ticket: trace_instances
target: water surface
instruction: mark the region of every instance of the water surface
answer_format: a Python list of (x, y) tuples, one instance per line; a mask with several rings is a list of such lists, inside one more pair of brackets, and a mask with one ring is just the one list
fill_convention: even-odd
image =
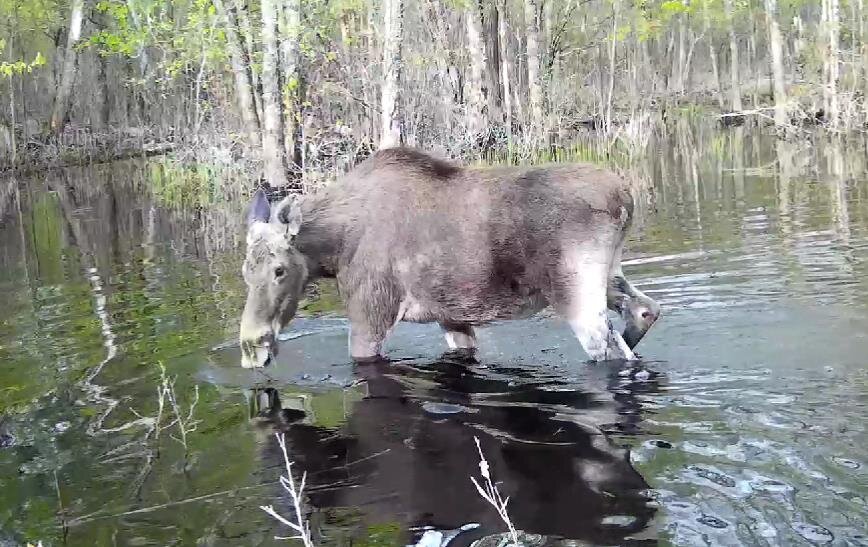
[[(164, 175), (155, 164), (125, 163), (51, 172), (26, 179), (0, 181), (0, 534), (0, 545), (42, 540), (47, 545), (271, 545), (290, 533), (258, 508), (270, 504), (290, 516), (289, 500), (276, 481), (284, 466), (273, 433), (285, 432), (295, 470), (306, 471), (310, 522), (321, 545), (464, 545), (505, 532), (496, 514), (477, 494), (469, 476), (479, 477), (477, 437), (515, 522), (529, 545), (594, 544), (757, 545), (868, 545), (868, 438), (865, 428), (868, 399), (868, 190), (864, 148), (832, 143), (782, 143), (738, 129), (680, 128), (672, 139), (655, 143), (648, 163), (642, 222), (631, 239), (626, 274), (664, 306), (664, 316), (638, 349), (646, 359), (635, 367), (587, 363), (568, 329), (548, 312), (525, 321), (505, 322), (479, 331), (481, 349), (474, 361), (448, 352), (436, 326), (401, 325), (387, 346), (391, 362), (353, 368), (346, 358), (346, 321), (338, 314), (312, 314), (328, 307), (316, 302), (286, 331), (278, 364), (261, 374), (240, 369), (234, 338), (245, 289), (240, 278), (240, 204), (220, 200), (207, 211), (171, 205), (175, 192), (149, 191)], [(157, 429), (160, 363), (171, 380), (183, 417), (195, 400), (184, 439), (167, 402)]]

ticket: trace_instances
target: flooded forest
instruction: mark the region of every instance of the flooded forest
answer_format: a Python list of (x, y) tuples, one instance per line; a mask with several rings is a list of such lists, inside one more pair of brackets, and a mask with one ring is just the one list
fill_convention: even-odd
[[(868, 545), (868, 15), (862, 0), (0, 0), (0, 311), (0, 546), (205, 545), (292, 545), (461, 547), (615, 545)], [(316, 195), (378, 150), (402, 144), (460, 163), (479, 167), (584, 162), (613, 169), (631, 183), (637, 207), (623, 262), (626, 275), (664, 311), (639, 347), (640, 360), (590, 363), (571, 330), (552, 310), (476, 329), (480, 347), (473, 357), (449, 351), (437, 324), (400, 323), (386, 343), (387, 360), (355, 365), (347, 354), (348, 320), (334, 281), (309, 284), (295, 320), (279, 334), (281, 352), (267, 369), (243, 370), (237, 332), (244, 301), (245, 207), (260, 186), (273, 195)]]

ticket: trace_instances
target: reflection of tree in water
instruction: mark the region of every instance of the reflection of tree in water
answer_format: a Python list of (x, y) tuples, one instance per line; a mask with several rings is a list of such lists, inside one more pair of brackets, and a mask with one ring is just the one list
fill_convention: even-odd
[[(45, 405), (56, 421), (81, 420), (98, 459), (92, 463), (130, 469), (131, 489), (136, 492), (144, 479), (154, 451), (149, 439), (154, 425), (130, 412), (131, 406), (147, 415), (155, 404), (149, 373), (157, 380), (156, 362), (191, 352), (191, 343), (212, 342), (221, 335), (213, 317), (231, 317), (238, 305), (232, 294), (241, 294), (237, 260), (225, 249), (235, 245), (241, 215), (217, 206), (212, 213), (178, 211), (160, 202), (146, 187), (149, 167), (136, 161), (53, 171), (0, 186), (0, 226), (2, 281), (14, 287), (2, 299), (12, 321), (3, 326), (2, 338), (17, 341), (15, 346), (0, 344), (6, 375), (0, 373), (0, 387), (14, 389), (15, 398), (0, 401), (0, 414), (10, 405), (40, 407), (48, 397), (60, 397)], [(54, 435), (47, 435), (39, 450), (46, 453), (54, 451)], [(63, 411), (85, 405), (88, 411), (80, 415)], [(18, 427), (30, 432), (32, 424), (22, 420)], [(211, 275), (198, 275), (203, 262)], [(128, 383), (130, 377), (141, 379), (146, 374), (142, 382)]]
[[(385, 523), (399, 523), (402, 528), (429, 526), (450, 530), (469, 523), (481, 523), (481, 529), (461, 535), (470, 538), (504, 531), (494, 511), (478, 495), (468, 477), (479, 475), (474, 436), (478, 436), (503, 496), (510, 496), (509, 513), (517, 528), (536, 534), (616, 544), (648, 527), (655, 513), (640, 492), (649, 486), (630, 464), (628, 451), (614, 445), (594, 422), (601, 419), (614, 432), (635, 431), (642, 416), (635, 392), (656, 389), (652, 373), (642, 370), (623, 370), (613, 365), (596, 365), (586, 385), (568, 385), (560, 381), (515, 377), (522, 370), (478, 366), (447, 356), (431, 363), (403, 362), (358, 366), (358, 374), (365, 382), (366, 396), (351, 409), (343, 426), (336, 428), (313, 425), (303, 405), (286, 410), (274, 388), (255, 388), (251, 396), (253, 415), (265, 420), (266, 427), (286, 431), (291, 457), (308, 475), (310, 501), (328, 523), (338, 512), (353, 509), (352, 522), (363, 528)], [(273, 440), (264, 435), (270, 464), (280, 458)]]

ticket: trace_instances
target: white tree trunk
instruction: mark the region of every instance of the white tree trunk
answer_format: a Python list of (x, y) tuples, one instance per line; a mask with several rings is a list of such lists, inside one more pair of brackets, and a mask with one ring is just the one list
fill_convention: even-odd
[(679, 93), (684, 93), (685, 89), (685, 68), (687, 63), (685, 46), (686, 40), (686, 33), (684, 21), (685, 16), (682, 14), (678, 16), (678, 48), (677, 57), (673, 57), (678, 66), (674, 67), (674, 72), (677, 73), (678, 89)]
[(489, 123), (495, 122), (500, 123), (503, 119), (503, 100), (500, 82), (500, 69), (501, 65), (500, 56), (501, 49), (499, 35), (499, 26), (502, 13), (498, 7), (498, 1), (481, 0), (479, 4), (482, 15), (482, 39), (484, 48), (486, 52), (485, 75), (484, 83), (486, 92), (487, 114), (486, 118)]
[(381, 101), (381, 128), (380, 149), (394, 147), (400, 145), (402, 141), (402, 130), (403, 122), (399, 108), (400, 99), (402, 68), (402, 53), (404, 5), (403, 0), (384, 0), (382, 5), (384, 20), (383, 53), (383, 79)]
[[(444, 131), (452, 133), (455, 108), (455, 94), (456, 88), (450, 74), (451, 56), (446, 48), (438, 48), (435, 58), (438, 70), (438, 85), (442, 102), (440, 122), (443, 126)], [(431, 0), (427, 0), (428, 17), (431, 19), (434, 38), (438, 43), (448, 43), (448, 34), (446, 28), (448, 21), (444, 13), (442, 2)]]
[(766, 13), (769, 38), (769, 45), (771, 52), (771, 60), (773, 77), (775, 108), (775, 124), (780, 127), (786, 125), (787, 121), (786, 102), (787, 102), (784, 78), (782, 39), (777, 19), (777, 0), (765, 0)]
[(727, 20), (729, 35), (730, 61), (730, 88), (732, 103), (732, 108), (735, 112), (743, 110), (739, 74), (740, 69), (738, 44), (734, 24), (734, 16), (732, 0), (724, 0), (724, 6)]
[(715, 45), (714, 36), (712, 32), (710, 20), (709, 9), (706, 4), (703, 9), (704, 34), (708, 36), (709, 57), (711, 62), (715, 88), (715, 95), (720, 109), (723, 110), (725, 107), (725, 101), (721, 86), (717, 52)]
[(255, 58), (256, 46), (246, 0), (227, 0), (234, 5), (235, 23), (240, 34), (241, 38), (240, 43), (242, 47), (242, 58), (248, 74), (248, 79), (251, 84), (252, 93), (258, 125), (264, 119), (261, 94), (259, 93), (260, 85), (259, 73), (252, 69), (253, 61)]
[(542, 91), (540, 79), (539, 32), (537, 0), (524, 0), (527, 50), (527, 69), (530, 111), (530, 133), (533, 140), (540, 139), (542, 132), (543, 111), (542, 104)]
[(839, 119), (838, 88), (839, 72), (839, 36), (840, 10), (838, 0), (822, 0), (823, 25), (826, 36), (828, 50), (823, 60), (824, 68), (824, 106), (827, 118), (833, 126), (837, 126)]
[(615, 67), (616, 39), (618, 19), (618, 1), (613, 2), (613, 13), (612, 34), (610, 46), (609, 57), (610, 64), (609, 69), (609, 78), (608, 93), (606, 103), (605, 128), (607, 133), (610, 133), (612, 128), (612, 113), (615, 79)]
[(284, 0), (283, 9), (279, 12), (280, 48), (283, 80), (284, 86), (286, 111), (285, 122), (285, 150), (288, 161), (295, 162), (300, 161), (297, 152), (300, 137), (298, 129), (300, 128), (299, 117), (300, 95), (302, 82), (299, 67), (300, 62), (298, 42), (301, 21), (300, 14), (300, 0)]
[(70, 98), (77, 70), (77, 55), (75, 48), (80, 38), (83, 16), (84, 0), (72, 0), (70, 20), (61, 78), (55, 98), (51, 119), (51, 129), (57, 133), (62, 132), (67, 118)]
[(223, 20), (226, 34), (227, 46), (231, 68), (233, 73), (237, 105), (241, 116), (248, 147), (257, 148), (262, 144), (259, 122), (255, 106), (253, 89), (250, 72), (246, 62), (244, 52), (238, 32), (238, 23), (234, 14), (228, 10), (222, 0), (212, 0), (215, 8)]
[(261, 5), (262, 19), (263, 58), (262, 67), (262, 95), (264, 122), (262, 142), (265, 177), (270, 186), (283, 186), (287, 184), (284, 159), (283, 138), (283, 125), (278, 65), (278, 45), (277, 30), (278, 8), (276, 0), (263, 0)]
[(467, 108), (467, 122), (469, 135), (476, 135), (485, 129), (487, 125), (487, 116), (483, 86), (483, 81), (486, 63), (485, 46), (482, 39), (482, 35), (479, 5), (474, 0), (466, 12), (466, 28), (471, 65), (470, 76), (466, 84), (468, 101)]
[[(861, 82), (863, 86), (863, 97), (868, 97), (868, 42), (866, 42), (865, 22), (866, 16), (864, 5), (864, 0), (858, 0), (859, 18), (859, 39), (860, 49), (858, 58), (861, 58)], [(868, 115), (868, 102), (863, 102), (863, 110)]]
[(511, 139), (512, 131), (512, 99), (511, 95), (508, 44), (509, 35), (507, 17), (506, 0), (500, 0), (499, 6), (500, 14), (498, 24), (498, 29), (500, 53), (500, 73), (502, 85), (502, 89), (504, 120), (507, 130), (507, 134)]

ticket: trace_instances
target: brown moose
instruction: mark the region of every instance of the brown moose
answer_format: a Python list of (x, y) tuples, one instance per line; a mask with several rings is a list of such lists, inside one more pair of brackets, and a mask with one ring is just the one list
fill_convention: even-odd
[[(397, 148), (377, 152), (324, 191), (300, 198), (290, 196), (272, 208), (261, 189), (253, 198), (248, 217), (247, 251), (242, 273), (249, 289), (239, 332), (243, 367), (265, 367), (277, 350), (277, 334), (293, 318), (307, 282), (322, 277), (335, 277), (350, 321), (349, 350), (357, 362), (377, 358), (391, 329), (400, 321), (440, 323), (450, 348), (474, 348), (474, 325), (531, 315), (550, 305), (566, 319), (588, 355), (595, 360), (636, 359), (633, 349), (659, 316), (659, 306), (627, 281), (621, 269), (622, 249), (633, 214), (633, 201), (628, 184), (614, 173), (586, 164), (527, 167), (460, 167), (413, 149)], [(613, 330), (606, 309), (617, 311), (627, 323), (623, 335)]]

